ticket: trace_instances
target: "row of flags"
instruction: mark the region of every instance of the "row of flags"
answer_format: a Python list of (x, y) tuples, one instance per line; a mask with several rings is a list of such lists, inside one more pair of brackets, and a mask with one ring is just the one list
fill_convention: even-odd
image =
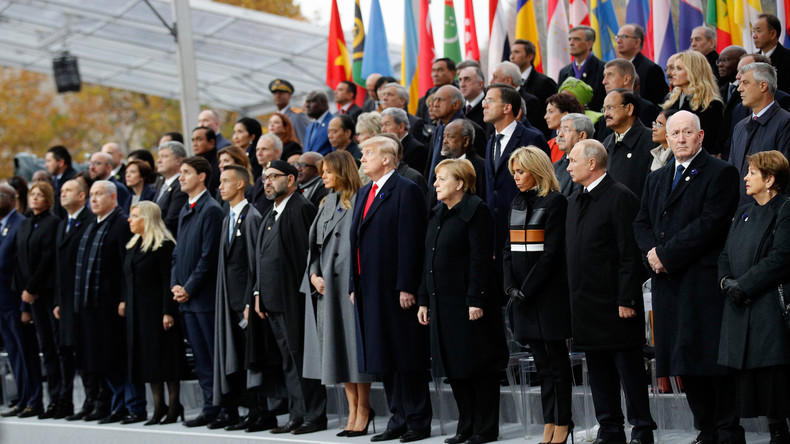
[[(533, 63), (534, 69), (556, 79), (561, 68), (569, 63), (568, 42), (569, 31), (575, 26), (586, 25), (595, 29), (598, 37), (593, 49), (596, 56), (606, 61), (616, 58), (616, 37), (620, 27), (612, 0), (570, 0), (567, 14), (564, 0), (489, 0), (489, 34), (487, 70), (490, 74), (499, 62), (509, 59), (510, 47), (516, 39), (525, 39), (537, 44)], [(705, 23), (717, 30), (717, 51), (731, 45), (740, 45), (750, 52), (755, 51), (751, 36), (753, 26), (762, 12), (760, 0), (707, 0), (707, 15), (703, 14), (702, 0), (679, 0), (678, 31), (676, 36), (670, 0), (627, 0), (626, 23), (638, 24), (646, 30), (643, 55), (663, 66), (672, 54), (689, 48), (692, 29)], [(432, 86), (431, 67), (435, 57), (446, 57), (458, 62), (464, 59), (480, 60), (480, 56), (472, 0), (464, 0), (463, 51), (453, 0), (435, 0), (444, 2), (444, 34), (442, 54), (435, 52), (429, 9), (431, 0), (404, 0), (404, 32), (400, 79), (410, 93), (409, 111), (415, 113), (418, 100)], [(327, 85), (334, 89), (340, 81), (350, 80), (358, 85), (358, 103), (363, 102), (365, 80), (372, 72), (395, 77), (389, 55), (385, 28), (379, 0), (372, 0), (367, 22), (363, 21), (359, 0), (355, 0), (353, 43), (350, 51), (346, 45), (337, 6), (337, 0), (332, 0), (326, 78)], [(787, 31), (790, 0), (777, 0), (776, 11), (783, 28), (780, 42), (790, 47), (790, 35)], [(546, 8), (546, 32), (543, 45), (539, 45), (539, 27), (536, 8)]]

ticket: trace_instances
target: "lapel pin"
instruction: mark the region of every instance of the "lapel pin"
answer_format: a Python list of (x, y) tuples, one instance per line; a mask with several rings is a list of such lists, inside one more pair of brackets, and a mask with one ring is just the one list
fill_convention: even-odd
[(690, 178), (688, 175), (686, 178), (685, 176), (685, 181), (687, 181), (687, 183), (690, 179)]
[(4, 237), (7, 236), (8, 232), (8, 227), (5, 227), (3, 230), (2, 234)]
[(630, 159), (632, 157), (632, 153), (628, 153), (627, 155), (628, 156), (626, 157)]

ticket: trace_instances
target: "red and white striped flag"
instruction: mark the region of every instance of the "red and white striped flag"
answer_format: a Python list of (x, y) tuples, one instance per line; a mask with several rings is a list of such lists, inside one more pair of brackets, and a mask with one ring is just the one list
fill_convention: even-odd
[(563, 0), (548, 0), (548, 7), (547, 11), (548, 23), (547, 36), (548, 50), (546, 56), (546, 75), (554, 79), (558, 78), (561, 69), (570, 63), (571, 59), (568, 49), (568, 39), (569, 35), (568, 20), (565, 9)]
[(569, 7), (569, 22), (571, 27), (581, 25), (590, 26), (589, 9), (588, 4), (586, 0), (570, 0)]

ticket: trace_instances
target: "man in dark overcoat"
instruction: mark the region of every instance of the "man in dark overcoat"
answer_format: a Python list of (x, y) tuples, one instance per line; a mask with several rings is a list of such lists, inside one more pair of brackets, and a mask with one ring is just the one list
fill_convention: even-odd
[(739, 426), (736, 405), (736, 379), (717, 363), (724, 300), (718, 289), (716, 262), (726, 240), (729, 226), (738, 201), (738, 171), (732, 166), (710, 155), (702, 148), (704, 133), (700, 128), (698, 117), (687, 111), (679, 111), (667, 121), (667, 140), (676, 160), (648, 176), (639, 214), (634, 223), (634, 230), (645, 264), (651, 270), (657, 377), (681, 376), (695, 424), (700, 430), (697, 441), (744, 442), (743, 429)]
[(188, 198), (186, 194), (181, 190), (179, 179), (181, 163), (186, 156), (186, 152), (184, 146), (181, 142), (173, 141), (168, 141), (159, 146), (157, 160), (157, 171), (163, 178), (163, 183), (154, 200), (160, 208), (163, 220), (166, 226), (175, 239), (177, 237), (178, 225), (178, 221), (181, 210), (187, 202)]
[(645, 370), (641, 349), (645, 342), (644, 327), (644, 312), (641, 286), (646, 274), (640, 260), (640, 254), (634, 237), (632, 224), (639, 207), (639, 199), (625, 186), (615, 181), (606, 172), (607, 152), (599, 141), (588, 139), (577, 143), (570, 153), (568, 170), (574, 182), (584, 187), (570, 196), (566, 222), (566, 242), (574, 347), (585, 352), (594, 407), (600, 427), (595, 444), (626, 443), (620, 393), (621, 385), (625, 395), (629, 421), (632, 425), (631, 444), (654, 443), (652, 430), (656, 428), (650, 413)]
[(608, 154), (607, 171), (614, 180), (628, 187), (637, 197), (642, 195), (645, 180), (650, 170), (650, 166), (653, 158), (649, 151), (656, 145), (652, 140), (652, 132), (637, 118), (640, 112), (639, 97), (629, 90), (621, 89), (615, 89), (608, 93), (604, 101), (604, 116), (606, 126), (613, 131), (603, 142)]
[(390, 138), (374, 137), (361, 144), (363, 171), (372, 181), (357, 193), (351, 230), (352, 266), (350, 288), (357, 315), (357, 352), (360, 373), (383, 373), (385, 391), (392, 416), (384, 433), (374, 436), (371, 441), (382, 441), (400, 438), (404, 443), (429, 437), (432, 416), (426, 372), (429, 368), (428, 328), (418, 324), (416, 296), (420, 284), (426, 224), (426, 205), (422, 190), (415, 183), (403, 178), (397, 171), (398, 145)]

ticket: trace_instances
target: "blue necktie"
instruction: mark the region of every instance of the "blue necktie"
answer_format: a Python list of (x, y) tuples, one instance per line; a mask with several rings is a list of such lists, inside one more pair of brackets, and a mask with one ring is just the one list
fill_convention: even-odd
[(70, 232), (71, 229), (73, 225), (74, 219), (73, 217), (69, 217), (67, 226), (66, 233)]
[(684, 169), (683, 165), (678, 165), (677, 167), (675, 176), (672, 183), (671, 190), (674, 190), (679, 182), (683, 174), (685, 167)]
[(502, 147), (501, 146), (501, 141), (504, 136), (503, 134), (498, 134), (494, 137), (496, 138), (494, 149), (495, 150), (494, 155), (494, 161), (495, 161), (494, 165), (495, 169), (499, 165), (501, 154)]
[(228, 241), (229, 245), (231, 243), (233, 238), (235, 225), (235, 216), (233, 211), (231, 209), (230, 213)]

